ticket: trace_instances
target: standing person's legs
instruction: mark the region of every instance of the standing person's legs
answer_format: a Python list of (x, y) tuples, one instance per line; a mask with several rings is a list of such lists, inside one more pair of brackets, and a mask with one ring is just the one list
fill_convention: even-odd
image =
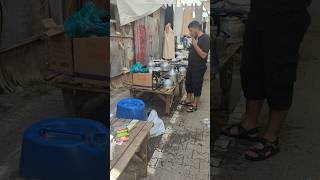
[(227, 127), (223, 129), (222, 133), (228, 136), (239, 137), (244, 138), (250, 140), (256, 140), (258, 135), (258, 130), (257, 128), (258, 124), (258, 120), (263, 104), (264, 100), (266, 97), (264, 78), (264, 70), (263, 51), (261, 41), (261, 31), (254, 31), (247, 29), (244, 37), (244, 41), (242, 53), (241, 66), (241, 82), (244, 95), (246, 99), (246, 118), (239, 124), (234, 124)]
[(246, 117), (242, 122), (242, 126), (246, 129), (252, 129), (258, 127), (258, 120), (264, 101), (262, 100), (247, 99), (246, 106)]
[(270, 108), (269, 115), (269, 119), (266, 130), (258, 144), (252, 147), (246, 152), (245, 157), (250, 160), (264, 160), (279, 152), (279, 136), (282, 123), (286, 118), (289, 110), (292, 104), (293, 93), (299, 56), (299, 48), (308, 26), (306, 23), (304, 27), (301, 23), (300, 26), (295, 26), (294, 30), (290, 30), (294, 27), (287, 27), (288, 29), (264, 32), (263, 38), (265, 74), (265, 85), (268, 103)]
[(192, 112), (196, 110), (197, 110), (198, 105), (202, 91), (204, 76), (204, 75), (206, 71), (207, 67), (206, 66), (204, 67), (195, 68), (192, 72), (192, 82), (194, 97), (194, 101), (192, 102), (192, 106), (188, 111), (188, 112)]
[(184, 104), (188, 104), (192, 102), (193, 90), (192, 76), (192, 72), (190, 67), (188, 67), (186, 74), (185, 88), (187, 93), (187, 97), (185, 101), (184, 100)]

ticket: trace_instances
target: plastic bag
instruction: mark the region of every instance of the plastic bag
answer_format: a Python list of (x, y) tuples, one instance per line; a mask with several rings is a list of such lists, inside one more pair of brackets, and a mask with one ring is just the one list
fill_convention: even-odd
[(150, 135), (151, 137), (155, 137), (161, 135), (165, 132), (165, 127), (163, 122), (158, 116), (156, 111), (154, 110), (153, 109), (150, 113), (148, 118), (147, 121), (149, 121), (153, 122), (154, 125), (153, 126), (150, 131)]
[(103, 10), (97, 9), (94, 3), (92, 2), (87, 2), (81, 9), (71, 16), (66, 19), (64, 23), (64, 29), (67, 35), (72, 38), (77, 37), (87, 37), (95, 35), (98, 36), (109, 36), (109, 22), (105, 21), (105, 22), (100, 19), (107, 16), (107, 11)]
[(139, 62), (138, 62), (132, 66), (130, 70), (131, 73), (148, 73), (149, 71), (149, 69), (145, 66), (144, 66)]
[(140, 72), (142, 68), (142, 64), (139, 62), (136, 63), (131, 67), (130, 72), (132, 73), (136, 73)]

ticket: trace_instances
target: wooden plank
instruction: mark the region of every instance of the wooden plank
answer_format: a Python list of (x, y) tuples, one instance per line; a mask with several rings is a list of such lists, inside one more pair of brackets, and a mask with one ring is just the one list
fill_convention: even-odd
[(0, 54), (5, 53), (5, 52), (13, 50), (20, 47), (25, 46), (36, 41), (40, 39), (40, 35), (35, 35), (18, 43), (10, 47), (6, 48), (0, 49)]
[[(129, 141), (125, 142), (124, 144), (115, 146), (114, 152), (116, 152), (113, 159), (110, 163), (110, 169), (112, 169), (118, 162), (121, 157), (126, 153), (127, 149), (131, 149), (129, 147), (132, 143), (141, 130), (143, 129), (146, 124), (146, 122), (144, 121), (139, 121), (129, 132)], [(114, 127), (115, 127), (115, 124), (111, 126)]]
[(133, 157), (140, 146), (148, 135), (150, 130), (152, 127), (152, 123), (148, 122), (147, 122), (143, 128), (139, 133), (132, 143), (131, 142), (130, 146), (125, 153), (113, 167), (110, 172), (110, 176), (115, 179), (117, 179), (125, 169), (130, 161)]
[(135, 155), (137, 160), (138, 158), (139, 160), (137, 161), (140, 161), (140, 166), (139, 171), (140, 169), (140, 175), (144, 177), (147, 177), (148, 173), (147, 171), (148, 167), (148, 146), (149, 132), (146, 137), (144, 139), (141, 145), (140, 146), (139, 152)]
[[(59, 73), (50, 72), (51, 75), (52, 73), (53, 79), (52, 77), (51, 79), (49, 74), (46, 79), (45, 79), (47, 83), (57, 87), (60, 88), (70, 88), (78, 90), (86, 91), (97, 92), (107, 93), (109, 92), (109, 88), (107, 87), (94, 85), (92, 84), (88, 84), (76, 82), (73, 77), (69, 76)], [(54, 75), (54, 74), (58, 74), (59, 75)]]

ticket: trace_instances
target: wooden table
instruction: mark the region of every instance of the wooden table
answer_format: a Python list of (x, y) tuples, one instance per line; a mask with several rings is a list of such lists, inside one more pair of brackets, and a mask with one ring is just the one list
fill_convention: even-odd
[(78, 115), (78, 114), (80, 110), (84, 105), (86, 101), (90, 100), (94, 96), (100, 95), (103, 94), (104, 96), (108, 96), (110, 92), (110, 90), (108, 86), (109, 82), (106, 82), (106, 86), (104, 86), (92, 84), (77, 82), (75, 78), (61, 73), (53, 72), (48, 71), (44, 79), (47, 83), (48, 84), (56, 87), (61, 89), (63, 97), (65, 109), (72, 115)]
[(185, 80), (185, 76), (180, 76), (178, 82), (173, 88), (167, 89), (163, 88), (155, 90), (152, 90), (135, 87), (130, 87), (130, 92), (132, 97), (137, 97), (145, 93), (150, 93), (154, 94), (160, 98), (161, 100), (165, 102), (165, 113), (168, 114), (169, 114), (174, 101), (175, 93), (178, 88), (179, 90), (179, 97), (182, 97), (183, 95), (183, 88), (182, 90)]
[[(148, 166), (147, 158), (147, 154), (148, 146), (147, 141), (149, 137), (149, 132), (153, 125), (151, 122), (143, 121), (139, 121), (133, 125), (131, 129), (129, 129), (129, 140), (121, 145), (115, 145), (113, 158), (110, 162), (110, 179), (114, 180), (118, 179), (125, 170), (128, 165), (131, 161), (134, 161), (138, 164), (137, 169), (140, 171), (138, 175), (146, 177), (147, 175), (147, 164)], [(126, 120), (111, 120), (111, 129), (115, 127), (122, 126), (130, 122)]]

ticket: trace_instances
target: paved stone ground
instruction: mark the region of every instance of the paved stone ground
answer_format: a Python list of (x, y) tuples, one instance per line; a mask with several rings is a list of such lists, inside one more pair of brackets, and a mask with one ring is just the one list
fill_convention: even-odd
[[(320, 165), (319, 157), (320, 151), (320, 135), (319, 131), (320, 123), (319, 119), (320, 85), (319, 81), (320, 73), (320, 54), (315, 45), (320, 43), (320, 36), (308, 38), (302, 47), (309, 52), (303, 54), (298, 70), (298, 77), (295, 89), (294, 102), (287, 119), (283, 125), (280, 137), (280, 143), (281, 151), (277, 156), (262, 162), (250, 162), (243, 159), (243, 154), (250, 144), (244, 141), (227, 138), (221, 136), (215, 144), (214, 152), (213, 173), (214, 180), (316, 180), (320, 179), (320, 173), (318, 168)], [(244, 99), (241, 98), (236, 108), (229, 118), (229, 123), (241, 120), (244, 109)], [(267, 107), (264, 107), (260, 120), (260, 124), (263, 125), (267, 122)]]
[(149, 166), (149, 173), (151, 173), (150, 179), (160, 179), (158, 180), (167, 179), (178, 180), (182, 179), (191, 180), (205, 180), (210, 179), (210, 123), (210, 101), (209, 97), (210, 93), (209, 86), (210, 88), (209, 72), (207, 72), (205, 80), (203, 93), (200, 106), (198, 111), (190, 114), (185, 112), (185, 108), (179, 106), (167, 126), (167, 131), (165, 135), (163, 135), (161, 142), (156, 148), (155, 154), (150, 161)]
[[(210, 88), (209, 71), (205, 75), (205, 80), (201, 102), (198, 111), (190, 114), (186, 112), (185, 108), (179, 105), (175, 105), (174, 109), (171, 115), (165, 117), (163, 110), (164, 104), (156, 98), (148, 96), (142, 97), (145, 100), (147, 107), (153, 108), (157, 110), (160, 118), (165, 122), (166, 131), (164, 135), (150, 139), (148, 143), (149, 145), (149, 161), (148, 172), (149, 176), (146, 178), (136, 177), (134, 169), (134, 163), (130, 164), (122, 178), (126, 180), (137, 179), (160, 180), (206, 180), (210, 179), (210, 123)], [(120, 89), (115, 92), (111, 92), (112, 100), (110, 103), (111, 111), (114, 113), (116, 102), (122, 98), (129, 97), (129, 92), (124, 89)]]

